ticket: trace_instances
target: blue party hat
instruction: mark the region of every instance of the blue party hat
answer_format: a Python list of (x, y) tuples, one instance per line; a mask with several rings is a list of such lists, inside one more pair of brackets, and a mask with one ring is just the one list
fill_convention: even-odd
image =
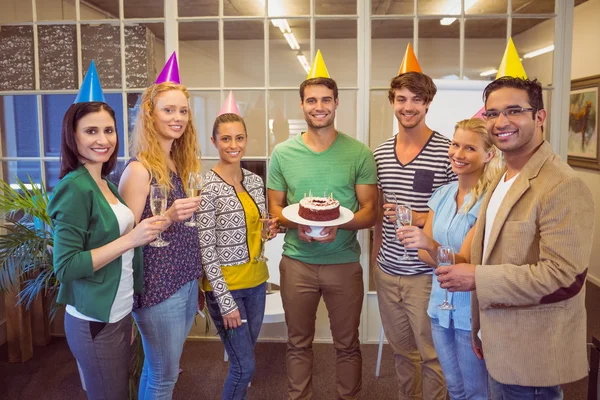
[(90, 66), (87, 71), (83, 81), (79, 92), (74, 102), (74, 103), (91, 102), (106, 102), (100, 83), (94, 61), (92, 59)]

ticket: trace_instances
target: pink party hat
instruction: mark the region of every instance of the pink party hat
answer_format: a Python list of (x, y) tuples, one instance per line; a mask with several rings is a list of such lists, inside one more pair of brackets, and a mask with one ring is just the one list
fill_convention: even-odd
[(476, 114), (471, 117), (471, 119), (480, 119), (484, 120), (483, 112), (485, 112), (485, 106), (483, 106)]
[(232, 91), (230, 91), (224, 103), (223, 104), (218, 116), (229, 113), (240, 115), (234, 96)]
[(179, 70), (178, 65), (176, 54), (177, 53), (173, 52), (160, 73), (155, 83), (157, 84), (166, 82), (170, 82), (180, 84)]

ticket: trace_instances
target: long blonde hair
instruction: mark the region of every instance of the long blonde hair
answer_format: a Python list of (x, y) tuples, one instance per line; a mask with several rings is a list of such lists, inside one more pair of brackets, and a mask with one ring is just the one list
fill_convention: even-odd
[(484, 144), (484, 152), (493, 152), (493, 157), (484, 167), (484, 171), (476, 183), (470, 191), (470, 197), (468, 202), (463, 205), (462, 212), (467, 213), (477, 202), (483, 195), (492, 183), (503, 170), (504, 164), (501, 153), (492, 142), (490, 134), (488, 133), (485, 121), (474, 118), (472, 119), (466, 119), (458, 122), (455, 127), (455, 132), (459, 129), (476, 133), (482, 140)]
[[(170, 82), (165, 82), (158, 84), (154, 84), (147, 88), (142, 95), (140, 111), (137, 118), (133, 134), (133, 139), (131, 145), (131, 152), (144, 167), (149, 171), (151, 178), (155, 179), (156, 183), (164, 185), (172, 189), (167, 162), (160, 144), (158, 131), (156, 127), (153, 113), (156, 99), (160, 94), (172, 90), (179, 90), (185, 95), (189, 103), (189, 93), (184, 86)], [(200, 151), (197, 139), (197, 134), (193, 121), (193, 115), (190, 110), (188, 123), (184, 132), (181, 137), (173, 141), (171, 152), (171, 156), (181, 179), (185, 182), (190, 172), (199, 170), (199, 161)]]

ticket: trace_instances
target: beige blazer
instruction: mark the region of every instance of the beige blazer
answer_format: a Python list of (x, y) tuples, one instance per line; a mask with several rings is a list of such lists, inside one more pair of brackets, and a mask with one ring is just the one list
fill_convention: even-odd
[[(594, 232), (594, 202), (588, 187), (560, 157), (554, 154), (550, 145), (545, 141), (521, 171), (500, 206), (493, 224), (485, 257), (482, 253), (487, 210), (490, 198), (500, 178), (489, 189), (482, 203), (471, 250), (472, 263), (476, 264), (476, 290), (472, 298), (472, 330), (475, 340), (477, 332), (481, 329), (483, 351), (489, 373), (497, 382), (526, 386), (552, 386), (577, 380), (587, 376), (585, 289), (585, 282)], [(486, 265), (479, 265), (486, 259)]]

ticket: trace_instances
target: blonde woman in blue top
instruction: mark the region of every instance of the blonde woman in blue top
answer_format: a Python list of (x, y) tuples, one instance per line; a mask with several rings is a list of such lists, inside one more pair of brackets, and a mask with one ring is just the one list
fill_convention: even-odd
[[(454, 173), (458, 176), (458, 181), (438, 188), (433, 194), (428, 204), (430, 209), (426, 223), (422, 229), (412, 226), (398, 228), (398, 237), (407, 248), (417, 248), (420, 259), (435, 268), (436, 250), (440, 245), (451, 246), (456, 251), (456, 263), (469, 261), (471, 240), (474, 233), (474, 227), (483, 195), (494, 178), (500, 171), (501, 162), (499, 153), (492, 143), (483, 120), (477, 119), (458, 121), (448, 153)], [(481, 350), (473, 348), (471, 343), (470, 302), (470, 292), (457, 292), (448, 294), (448, 299), (456, 308), (452, 311), (441, 310), (437, 307), (444, 299), (444, 290), (440, 288), (437, 278), (433, 278), (428, 313), (431, 319), (433, 340), (447, 384), (451, 400), (468, 399), (488, 399), (487, 371)]]

